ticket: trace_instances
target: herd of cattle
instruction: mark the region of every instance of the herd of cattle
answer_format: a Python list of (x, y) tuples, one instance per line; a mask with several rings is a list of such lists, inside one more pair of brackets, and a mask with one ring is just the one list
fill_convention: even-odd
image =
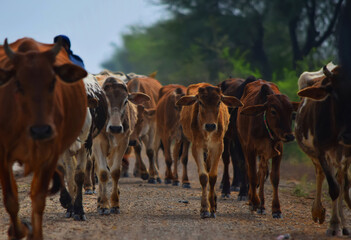
[[(43, 44), (27, 37), (10, 44), (6, 41), (0, 48), (0, 174), (4, 205), (10, 217), (9, 239), (43, 239), (42, 220), (46, 196), (60, 191), (60, 201), (62, 206), (67, 209), (66, 216), (79, 221), (86, 220), (83, 205), (83, 187), (88, 194), (94, 191), (96, 173), (98, 184), (97, 210), (102, 216), (119, 212), (119, 178), (128, 174), (128, 153), (134, 148), (136, 160), (133, 174), (151, 183), (161, 182), (158, 166), (158, 153), (161, 148), (165, 154), (166, 169), (164, 183), (179, 185), (177, 162), (182, 161), (182, 187), (190, 188), (187, 167), (189, 146), (196, 162), (202, 191), (200, 218), (216, 218), (217, 197), (215, 187), (219, 162), (222, 156), (224, 168), (222, 183), (222, 196), (227, 197), (232, 189), (239, 190), (239, 200), (248, 200), (250, 209), (262, 215), (265, 211), (264, 184), (269, 174), (268, 161), (272, 159), (270, 178), (273, 187), (272, 218), (282, 218), (278, 192), (280, 164), (283, 153), (283, 143), (296, 139), (300, 147), (312, 160), (316, 169), (316, 195), (312, 208), (313, 221), (324, 222), (326, 211), (321, 202), (321, 188), (325, 176), (328, 183), (330, 196), (333, 202), (332, 213), (327, 235), (349, 235), (342, 209), (343, 198), (350, 208), (351, 200), (349, 194), (350, 184), (348, 169), (351, 162), (351, 98), (342, 67), (329, 64), (317, 72), (304, 72), (298, 81), (300, 102), (291, 102), (286, 95), (282, 94), (274, 83), (252, 77), (246, 79), (230, 78), (215, 86), (207, 83), (192, 84), (187, 87), (174, 84), (163, 86), (152, 76), (105, 71), (94, 75), (71, 63), (65, 51), (61, 49), (62, 41), (52, 44)], [(33, 173), (30, 195), (32, 202), (32, 213), (31, 224), (21, 221), (18, 216), (19, 206), (17, 188), (12, 169), (15, 162), (22, 164), (26, 174)], [(234, 173), (233, 184), (229, 183), (229, 167), (230, 157), (233, 163)], [(142, 146), (146, 148), (149, 165), (147, 169), (141, 156)], [(111, 177), (113, 191), (108, 195), (107, 184)], [(295, 117), (295, 133), (291, 128)]]

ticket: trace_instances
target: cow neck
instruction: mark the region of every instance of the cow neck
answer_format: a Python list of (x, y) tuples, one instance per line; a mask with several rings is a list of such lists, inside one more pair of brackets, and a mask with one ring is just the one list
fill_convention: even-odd
[(275, 140), (273, 134), (272, 130), (269, 128), (266, 117), (266, 111), (264, 111), (263, 118), (265, 126), (266, 129), (272, 141), (273, 141)]

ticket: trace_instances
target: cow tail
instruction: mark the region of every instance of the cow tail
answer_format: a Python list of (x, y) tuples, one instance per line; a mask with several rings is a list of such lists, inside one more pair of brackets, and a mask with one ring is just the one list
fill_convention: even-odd
[(53, 182), (51, 187), (48, 191), (48, 195), (50, 196), (56, 194), (59, 190), (60, 192), (61, 187), (64, 186), (64, 182), (62, 173), (58, 170), (56, 169), (54, 173), (52, 178)]

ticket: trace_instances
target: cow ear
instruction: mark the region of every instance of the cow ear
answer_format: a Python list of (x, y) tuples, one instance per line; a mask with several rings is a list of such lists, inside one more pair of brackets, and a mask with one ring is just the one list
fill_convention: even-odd
[(197, 100), (197, 96), (195, 95), (189, 95), (191, 96), (187, 95), (189, 96), (184, 96), (179, 99), (176, 103), (176, 106), (188, 106), (194, 104)]
[(87, 76), (87, 72), (82, 68), (74, 64), (69, 63), (59, 66), (55, 66), (54, 69), (56, 73), (64, 82), (68, 83), (72, 83), (82, 79)]
[(296, 112), (300, 104), (300, 102), (291, 102), (291, 103), (293, 107), (293, 111)]
[(262, 104), (258, 105), (255, 105), (244, 107), (240, 113), (241, 114), (251, 116), (256, 116), (262, 114), (263, 114), (263, 113), (266, 109), (266, 105)]
[(15, 72), (14, 70), (8, 70), (0, 69), (0, 87), (4, 85), (9, 82), (9, 81), (13, 76)]
[(229, 107), (238, 107), (243, 106), (243, 103), (237, 98), (232, 96), (228, 96), (222, 95), (221, 98), (222, 102)]
[(143, 93), (139, 92), (135, 93), (132, 93), (128, 95), (128, 100), (135, 104), (140, 105), (138, 104), (143, 104), (145, 102), (150, 101), (150, 97), (147, 95)]
[(128, 91), (131, 92), (139, 92), (140, 90), (140, 84), (139, 79), (135, 78), (131, 80), (130, 80), (127, 85), (128, 87)]
[(305, 97), (310, 98), (314, 100), (322, 100), (328, 96), (329, 92), (325, 87), (316, 87), (310, 86), (312, 87), (307, 87), (301, 90), (296, 94), (301, 97)]

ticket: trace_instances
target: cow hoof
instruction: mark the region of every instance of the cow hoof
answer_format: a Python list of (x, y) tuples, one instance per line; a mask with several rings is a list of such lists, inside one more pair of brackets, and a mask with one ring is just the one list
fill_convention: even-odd
[(248, 197), (246, 196), (241, 196), (239, 195), (238, 197), (238, 201), (247, 201), (248, 199)]
[(216, 218), (216, 213), (215, 212), (211, 212), (210, 217), (211, 218)]
[(342, 235), (342, 230), (339, 228), (333, 229), (335, 228), (330, 228), (326, 231), (326, 235), (330, 237), (332, 236), (336, 236), (341, 237)]
[(160, 177), (157, 177), (157, 183), (162, 183), (162, 181)]
[(184, 188), (190, 189), (191, 187), (190, 183), (183, 183), (182, 186)]
[(142, 175), (141, 173), (141, 177), (144, 181), (145, 180), (149, 179), (149, 174), (147, 173), (143, 173)]
[(74, 214), (73, 217), (74, 220), (77, 221), (86, 221), (87, 220), (85, 214)]
[(164, 182), (166, 184), (171, 184), (172, 183), (171, 179), (165, 179)]
[(258, 207), (256, 206), (254, 206), (250, 204), (249, 206), (249, 210), (252, 211), (257, 211)]
[(282, 214), (279, 212), (275, 212), (277, 213), (272, 213), (272, 217), (276, 219), (278, 219), (282, 218)]
[(222, 193), (221, 197), (224, 199), (229, 199), (230, 197), (230, 193)]
[(87, 195), (93, 195), (94, 193), (94, 191), (89, 189), (85, 191), (84, 194)]
[(150, 178), (148, 181), (149, 184), (156, 184), (157, 183), (155, 178)]
[(202, 211), (200, 215), (202, 219), (209, 218), (211, 217), (210, 213), (207, 211), (203, 212)]
[(69, 211), (68, 210), (65, 214), (65, 218), (69, 218), (73, 217), (73, 212)]
[(175, 186), (180, 186), (180, 182), (178, 181), (174, 181), (172, 185)]
[(230, 190), (234, 192), (239, 192), (240, 191), (240, 187), (238, 186), (232, 186), (231, 185)]
[(109, 215), (110, 213), (110, 209), (106, 208), (98, 208), (98, 213), (101, 215)]
[(120, 214), (120, 210), (119, 207), (113, 207), (111, 208), (110, 209), (110, 213), (113, 214)]
[(350, 230), (349, 232), (348, 228), (343, 228), (342, 230), (342, 234), (345, 236), (349, 236), (350, 234)]
[(257, 214), (264, 215), (266, 214), (265, 209), (263, 208), (258, 208), (257, 210)]

